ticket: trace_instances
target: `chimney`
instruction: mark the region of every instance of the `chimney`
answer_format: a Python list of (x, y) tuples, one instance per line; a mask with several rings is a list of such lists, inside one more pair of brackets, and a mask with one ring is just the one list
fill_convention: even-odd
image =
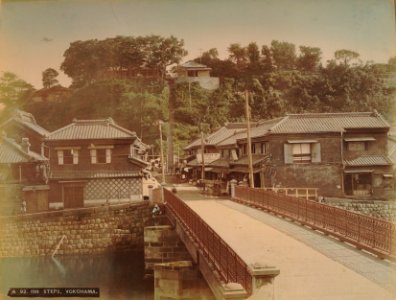
[(29, 138), (22, 138), (21, 147), (24, 152), (29, 153), (31, 144), (29, 142)]

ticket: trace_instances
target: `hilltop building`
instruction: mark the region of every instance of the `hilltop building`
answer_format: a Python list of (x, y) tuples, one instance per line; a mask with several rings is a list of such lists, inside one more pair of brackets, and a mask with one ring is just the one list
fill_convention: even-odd
[(211, 77), (210, 74), (211, 68), (205, 65), (197, 63), (194, 61), (189, 61), (183, 64), (182, 64), (176, 68), (177, 77), (176, 78), (176, 83), (185, 82), (191, 83), (196, 82), (203, 88), (210, 90), (216, 90), (219, 86), (219, 77)]

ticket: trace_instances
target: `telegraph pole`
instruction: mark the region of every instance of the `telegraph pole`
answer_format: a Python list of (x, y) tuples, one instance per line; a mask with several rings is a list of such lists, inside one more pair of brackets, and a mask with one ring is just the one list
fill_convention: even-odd
[(203, 133), (201, 130), (201, 161), (202, 159), (201, 164), (202, 162), (201, 169), (201, 176), (202, 182), (205, 178), (205, 170), (204, 153), (204, 140)]
[(159, 123), (160, 143), (160, 147), (161, 163), (162, 181), (162, 183), (165, 183), (165, 177), (164, 160), (163, 147), (162, 130), (162, 122), (161, 120), (157, 123)]
[(245, 101), (246, 111), (247, 131), (247, 152), (248, 156), (249, 176), (249, 186), (253, 188), (254, 188), (253, 168), (252, 157), (251, 137), (250, 134), (250, 116), (249, 97), (249, 92), (247, 89), (245, 92)]
[(169, 90), (169, 97), (168, 101), (169, 115), (168, 137), (167, 143), (168, 149), (167, 155), (168, 165), (167, 163), (168, 171), (169, 173), (173, 174), (175, 173), (174, 158), (173, 138), (174, 120), (174, 112), (175, 90), (175, 82), (173, 78), (170, 78), (166, 81), (168, 82)]

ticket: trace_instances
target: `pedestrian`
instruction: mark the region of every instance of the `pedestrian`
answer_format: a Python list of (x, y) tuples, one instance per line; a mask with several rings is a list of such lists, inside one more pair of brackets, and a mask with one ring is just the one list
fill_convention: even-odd
[(153, 218), (157, 217), (157, 216), (161, 215), (161, 210), (159, 206), (157, 205), (159, 204), (155, 204), (154, 209), (153, 207), (152, 214)]
[(22, 214), (26, 213), (27, 209), (26, 208), (26, 203), (25, 199), (23, 199), (21, 205), (21, 212)]

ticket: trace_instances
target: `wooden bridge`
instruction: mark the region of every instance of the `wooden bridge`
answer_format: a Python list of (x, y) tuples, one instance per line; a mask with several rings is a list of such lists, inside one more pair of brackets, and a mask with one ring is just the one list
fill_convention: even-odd
[[(279, 272), (282, 276), (286, 269), (276, 265), (276, 259), (282, 251), (275, 249), (271, 249), (272, 253), (266, 253), (266, 259), (262, 261), (252, 259), (252, 253), (248, 255), (242, 251), (237, 251), (240, 247), (223, 227), (231, 226), (232, 222), (227, 222), (228, 216), (220, 211), (214, 219), (212, 210), (210, 214), (200, 208), (204, 206), (213, 205), (218, 207), (220, 201), (205, 197), (196, 193), (197, 201), (192, 201), (193, 197), (188, 196), (179, 197), (180, 193), (164, 189), (163, 194), (167, 215), (174, 225), (180, 237), (186, 246), (194, 262), (198, 266), (212, 291), (216, 299), (245, 299), (250, 296), (254, 299), (287, 299), (291, 294), (295, 299), (299, 299), (292, 291), (277, 290), (276, 283)], [(396, 259), (396, 248), (395, 225), (389, 222), (365, 216), (302, 198), (288, 196), (284, 193), (244, 187), (236, 187), (233, 201), (278, 215), (339, 239), (376, 255), (382, 259)], [(352, 284), (356, 286), (367, 286), (361, 291), (357, 291), (350, 297), (337, 297), (337, 299), (351, 299), (359, 295), (359, 299), (372, 299), (381, 295), (382, 299), (392, 299), (396, 294), (396, 290), (388, 291), (365, 281), (352, 272), (341, 270), (349, 275)], [(332, 288), (324, 287), (322, 291), (329, 293), (334, 289), (342, 290), (347, 284), (338, 278), (341, 274), (336, 274), (340, 266), (322, 257), (323, 267), (327, 270), (334, 270)], [(249, 234), (245, 234), (238, 242), (244, 244), (244, 249), (251, 247), (251, 252), (257, 252), (257, 257), (262, 257), (262, 253), (258, 253), (257, 243), (249, 240)], [(311, 298), (307, 298), (309, 292), (303, 293), (302, 299), (315, 299), (317, 291), (313, 289)], [(275, 240), (267, 240), (263, 235), (262, 240), (270, 246), (276, 247)], [(288, 237), (286, 243), (294, 244), (293, 237)], [(290, 263), (298, 265), (300, 261), (292, 261), (302, 258), (294, 258)], [(321, 295), (322, 299), (336, 299), (329, 294), (327, 298)], [(236, 216), (238, 222), (247, 216)], [(396, 270), (392, 266), (392, 271), (396, 280)], [(285, 280), (280, 280), (280, 284), (286, 286)], [(256, 228), (248, 228), (250, 232)], [(308, 254), (312, 249), (305, 250)], [(275, 258), (272, 263), (271, 257)]]

